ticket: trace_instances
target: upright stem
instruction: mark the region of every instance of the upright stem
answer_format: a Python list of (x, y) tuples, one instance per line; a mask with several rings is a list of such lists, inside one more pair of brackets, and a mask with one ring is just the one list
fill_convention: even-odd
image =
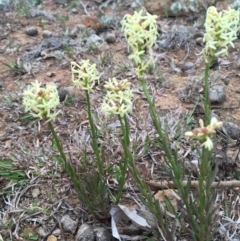
[(198, 179), (199, 183), (199, 189), (198, 193), (199, 197), (199, 221), (201, 225), (199, 227), (199, 237), (203, 238), (204, 237), (205, 237), (206, 230), (208, 227), (209, 223), (206, 222), (206, 217), (210, 214), (206, 213), (210, 210), (207, 210), (209, 202), (211, 198), (211, 185), (207, 182), (210, 176), (211, 168), (211, 160), (212, 152), (207, 149), (203, 146), (202, 151), (201, 162), (199, 166), (199, 171), (200, 171)]
[[(119, 166), (121, 167), (121, 175), (118, 186), (118, 192), (116, 198), (116, 203), (119, 203), (121, 196), (122, 198), (122, 193), (125, 182), (125, 177), (128, 164), (130, 158), (127, 152), (125, 150), (123, 158), (124, 160), (123, 165)], [(126, 116), (124, 116), (124, 123), (121, 116), (119, 115), (118, 114), (118, 118), (120, 122), (123, 135), (123, 143), (124, 149), (129, 148), (129, 129)]]
[(209, 125), (210, 123), (210, 109), (209, 92), (209, 77), (210, 67), (212, 63), (213, 59), (213, 57), (211, 57), (209, 61), (206, 64), (204, 72), (204, 105), (205, 117), (205, 121), (206, 125)]
[(97, 139), (96, 129), (93, 122), (91, 111), (91, 107), (89, 93), (86, 89), (85, 94), (86, 92), (87, 106), (88, 116), (91, 130), (92, 138), (92, 144), (96, 158), (97, 162), (98, 169), (100, 176), (103, 172), (103, 165), (101, 161), (99, 149)]
[(60, 154), (60, 155), (63, 160), (65, 165), (66, 165), (66, 160), (67, 162), (66, 156), (64, 152), (61, 144), (59, 140), (52, 124), (50, 120), (48, 123), (48, 125), (52, 133), (54, 141), (56, 142), (56, 145)]

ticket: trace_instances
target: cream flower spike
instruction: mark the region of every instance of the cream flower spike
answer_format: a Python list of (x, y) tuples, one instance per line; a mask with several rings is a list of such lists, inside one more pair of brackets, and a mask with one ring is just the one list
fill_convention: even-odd
[(210, 57), (215, 57), (221, 55), (228, 55), (228, 45), (234, 46), (233, 41), (237, 39), (237, 33), (239, 29), (239, 10), (230, 9), (219, 12), (217, 10), (214, 6), (208, 7), (205, 25), (206, 32), (203, 39), (205, 43), (205, 47), (201, 53), (204, 55), (205, 61), (207, 63)]
[(71, 62), (72, 81), (75, 86), (80, 88), (89, 92), (91, 92), (93, 88), (96, 83), (96, 81), (99, 81), (100, 76), (96, 68), (96, 64), (90, 64), (90, 61), (88, 60), (80, 60), (82, 61), (78, 64), (75, 62)]
[(128, 111), (129, 113), (132, 109), (132, 100), (133, 96), (132, 92), (130, 88), (130, 82), (126, 79), (119, 81), (117, 81), (114, 77), (113, 79), (109, 79), (109, 80), (104, 86), (107, 91), (107, 92), (102, 104), (102, 109), (103, 113), (107, 115), (112, 114), (120, 115), (122, 118)]
[(31, 112), (32, 116), (36, 117), (40, 119), (47, 119), (47, 121), (49, 121), (54, 120), (59, 113), (60, 111), (56, 112), (56, 108), (59, 103), (59, 99), (58, 92), (56, 86), (48, 85), (44, 88), (45, 87), (41, 87), (41, 82), (40, 84), (37, 80), (33, 83), (24, 91), (23, 96), (23, 105), (25, 106), (25, 110)]
[(130, 54), (129, 59), (133, 59), (133, 60), (137, 66), (138, 65), (142, 63), (146, 48), (150, 49), (156, 41), (157, 39), (158, 33), (157, 28), (157, 24), (156, 20), (158, 16), (149, 14), (145, 9), (143, 9), (138, 12), (136, 10), (133, 15), (128, 14), (124, 16), (123, 20), (121, 22), (122, 26), (122, 30), (127, 41), (128, 45), (131, 49), (132, 50), (132, 54)]

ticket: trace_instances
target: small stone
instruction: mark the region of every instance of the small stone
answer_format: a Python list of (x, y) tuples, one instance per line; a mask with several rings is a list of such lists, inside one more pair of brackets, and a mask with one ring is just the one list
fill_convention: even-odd
[(52, 36), (53, 34), (51, 31), (47, 30), (43, 30), (42, 35), (43, 38), (48, 38)]
[(187, 62), (185, 63), (184, 63), (182, 67), (182, 71), (187, 71), (187, 70), (195, 68), (195, 64), (191, 62)]
[(95, 239), (94, 232), (91, 226), (87, 224), (82, 224), (79, 229), (77, 233), (75, 241), (94, 241)]
[(56, 75), (55, 72), (48, 72), (47, 75), (49, 77), (54, 77)]
[(72, 30), (70, 32), (70, 37), (75, 37), (82, 31), (87, 29), (85, 25), (81, 24), (76, 24)]
[(73, 234), (74, 234), (77, 228), (78, 224), (78, 222), (73, 220), (68, 216), (70, 215), (65, 215), (61, 218), (61, 222), (63, 226), (63, 228), (64, 230)]
[(4, 85), (4, 82), (2, 78), (0, 78), (0, 89), (2, 89)]
[(95, 228), (94, 229), (94, 230), (96, 241), (111, 241), (111, 236), (107, 229), (106, 229), (102, 227), (97, 227)]
[(32, 190), (32, 196), (33, 198), (37, 198), (39, 196), (40, 192), (41, 191), (37, 188), (36, 188)]
[(27, 28), (27, 29), (25, 33), (30, 36), (32, 36), (32, 37), (37, 35), (38, 33), (38, 29), (35, 27), (31, 27)]
[(138, 6), (139, 8), (139, 4), (137, 2), (133, 1), (131, 4), (131, 8), (135, 10)]
[(47, 239), (47, 241), (57, 241), (57, 239), (54, 235), (50, 235)]
[(76, 8), (72, 8), (71, 11), (71, 13), (76, 14), (78, 13), (78, 10)]
[(240, 68), (240, 56), (237, 60), (236, 66), (239, 70)]
[(201, 47), (203, 44), (203, 38), (202, 37), (198, 37), (196, 40), (196, 44), (200, 45)]
[(45, 237), (47, 234), (44, 229), (43, 227), (39, 227), (38, 231), (36, 232), (40, 235), (38, 236)]
[(223, 102), (226, 98), (226, 91), (224, 86), (218, 85), (214, 85), (216, 86), (211, 87), (209, 93), (209, 97), (210, 103), (214, 104), (218, 104)]
[(108, 43), (115, 43), (116, 41), (116, 37), (115, 33), (107, 33), (105, 37), (105, 41)]
[(99, 35), (93, 34), (87, 39), (86, 44), (86, 46), (89, 46), (93, 44), (97, 44), (103, 40), (98, 36)]
[(63, 102), (66, 98), (68, 94), (68, 92), (66, 88), (61, 87), (58, 89), (58, 93), (60, 102)]
[(51, 233), (55, 236), (57, 236), (61, 235), (61, 230), (60, 229), (56, 229)]
[(235, 140), (237, 140), (239, 138), (240, 132), (238, 125), (235, 124), (231, 122), (225, 122), (222, 127), (222, 129), (224, 133), (225, 134), (231, 138)]

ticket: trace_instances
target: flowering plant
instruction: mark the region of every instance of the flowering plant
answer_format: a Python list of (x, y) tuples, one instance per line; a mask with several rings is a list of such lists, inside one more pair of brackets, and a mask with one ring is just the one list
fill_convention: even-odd
[(23, 104), (25, 107), (25, 111), (30, 111), (33, 117), (36, 117), (40, 119), (47, 119), (47, 121), (49, 121), (54, 120), (59, 113), (61, 111), (56, 111), (56, 108), (59, 103), (59, 99), (58, 92), (56, 86), (50, 85), (46, 85), (46, 87), (41, 87), (41, 82), (40, 84), (37, 80), (34, 82), (24, 91), (23, 96)]
[(102, 110), (106, 115), (110, 114), (114, 114), (119, 115), (122, 117), (124, 117), (126, 113), (132, 110), (132, 101), (133, 95), (131, 90), (130, 89), (130, 81), (129, 83), (127, 79), (122, 80), (118, 82), (114, 77), (113, 79), (109, 79), (109, 80), (104, 86), (107, 91), (107, 92), (102, 104)]
[(209, 125), (205, 127), (204, 124), (203, 120), (201, 118), (199, 121), (200, 128), (196, 128), (192, 131), (186, 132), (185, 135), (192, 138), (200, 140), (202, 142), (202, 146), (203, 146), (209, 150), (212, 150), (213, 148), (213, 143), (210, 137), (211, 134), (215, 134), (216, 133), (216, 129), (220, 128), (223, 124), (223, 122), (219, 122), (216, 118), (213, 117)]
[(133, 15), (128, 15), (130, 14), (125, 15), (122, 21), (121, 22), (122, 26), (122, 30), (130, 48), (131, 48), (132, 52), (129, 56), (129, 59), (133, 59), (136, 65), (142, 64), (143, 60), (143, 57), (146, 51), (144, 50), (149, 49), (147, 50), (151, 51), (151, 48), (156, 41), (157, 39), (158, 34), (157, 27), (157, 23), (156, 21), (157, 17), (156, 15), (152, 15), (147, 12), (144, 14), (145, 11), (141, 10), (138, 12), (135, 11)]
[(206, 62), (208, 62), (210, 57), (215, 57), (221, 55), (228, 55), (228, 46), (229, 44), (234, 47), (233, 41), (237, 39), (237, 33), (239, 29), (239, 11), (232, 9), (226, 10), (219, 12), (217, 10), (214, 6), (208, 7), (205, 25), (206, 32), (203, 39), (205, 43), (205, 47), (201, 53), (203, 54)]
[(96, 68), (96, 64), (93, 64), (91, 65), (89, 60), (81, 60), (80, 64), (78, 64), (75, 62), (71, 62), (72, 81), (75, 86), (80, 88), (89, 92), (91, 92), (97, 80), (98, 82), (100, 77)]

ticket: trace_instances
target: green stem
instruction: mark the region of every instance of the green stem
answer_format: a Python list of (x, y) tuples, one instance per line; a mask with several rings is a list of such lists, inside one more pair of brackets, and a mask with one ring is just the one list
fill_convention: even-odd
[(198, 217), (200, 225), (199, 228), (199, 236), (200, 240), (204, 240), (203, 239), (206, 235), (206, 230), (210, 224), (206, 222), (206, 218), (209, 214), (207, 209), (209, 202), (211, 198), (211, 184), (207, 182), (211, 175), (211, 160), (212, 152), (207, 149), (203, 146), (202, 151), (201, 162), (199, 166), (199, 175), (198, 179), (199, 183), (199, 217)]
[(209, 77), (210, 67), (212, 63), (213, 59), (213, 57), (212, 56), (206, 65), (204, 72), (204, 102), (205, 118), (205, 124), (208, 125), (210, 124), (210, 109), (209, 92)]
[(52, 132), (53, 138), (55, 141), (56, 145), (61, 157), (63, 159), (65, 166), (66, 164), (67, 159), (62, 147), (62, 146), (59, 140), (52, 124), (50, 120), (48, 123), (48, 125), (51, 131)]
[[(128, 164), (129, 160), (128, 152), (125, 150), (123, 158), (124, 160), (123, 165), (121, 165), (121, 175), (118, 186), (118, 192), (116, 198), (116, 204), (119, 203), (121, 196), (122, 198), (122, 193), (125, 182), (126, 177), (125, 177)], [(122, 118), (119, 114), (118, 117), (118, 118), (120, 122), (123, 135), (123, 145), (125, 148), (123, 149), (129, 149), (129, 127), (128, 125), (126, 116), (124, 116), (124, 124)]]
[(148, 102), (151, 116), (155, 127), (159, 135), (162, 142), (163, 148), (167, 157), (170, 162), (171, 160), (172, 162), (173, 158), (169, 144), (162, 129), (161, 124), (156, 113), (156, 111), (153, 103), (149, 93), (147, 89), (146, 83), (144, 78), (142, 75), (144, 74), (141, 74), (139, 80), (140, 78), (140, 80), (143, 90)]
[(92, 138), (92, 144), (96, 158), (97, 162), (98, 169), (100, 176), (103, 172), (103, 163), (102, 165), (99, 149), (97, 139), (96, 129), (93, 122), (91, 111), (91, 107), (89, 93), (86, 89), (85, 94), (86, 92), (87, 106), (88, 116), (91, 130)]

